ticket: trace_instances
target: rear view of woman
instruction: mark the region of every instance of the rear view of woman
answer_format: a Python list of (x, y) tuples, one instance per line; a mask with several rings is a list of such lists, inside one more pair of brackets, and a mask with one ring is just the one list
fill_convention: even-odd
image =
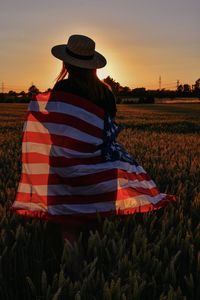
[(66, 44), (58, 45), (52, 48), (52, 54), (63, 62), (63, 68), (51, 93), (37, 95), (30, 103), (26, 122), (24, 128), (22, 151), (22, 174), (15, 202), (12, 208), (22, 215), (50, 220), (57, 223), (66, 224), (68, 231), (72, 231), (75, 225), (89, 222), (97, 218), (97, 213), (102, 216), (131, 214), (139, 212), (145, 212), (158, 209), (175, 200), (173, 196), (160, 193), (154, 182), (145, 171), (127, 152), (116, 140), (119, 129), (114, 120), (116, 112), (115, 98), (109, 88), (99, 80), (96, 74), (96, 70), (105, 66), (106, 62), (105, 58), (95, 50), (95, 42), (88, 37), (81, 35), (72, 35)]

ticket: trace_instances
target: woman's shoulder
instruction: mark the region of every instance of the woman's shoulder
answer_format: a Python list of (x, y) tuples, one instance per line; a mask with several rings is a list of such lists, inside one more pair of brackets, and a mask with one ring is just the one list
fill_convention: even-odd
[(111, 88), (108, 85), (101, 81), (102, 87), (103, 85), (104, 92), (104, 96), (102, 100), (104, 109), (112, 116), (110, 117), (115, 117), (117, 111), (116, 104), (116, 99), (113, 93)]
[(60, 91), (76, 95), (83, 97), (84, 96), (80, 90), (72, 84), (71, 85), (71, 81), (68, 79), (64, 79), (62, 80), (61, 80), (57, 82), (56, 83), (53, 88), (53, 91)]

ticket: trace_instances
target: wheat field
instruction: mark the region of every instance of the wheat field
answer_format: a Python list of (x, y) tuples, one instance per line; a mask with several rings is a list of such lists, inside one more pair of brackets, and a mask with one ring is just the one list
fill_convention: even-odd
[(98, 230), (80, 232), (79, 240), (74, 247), (68, 241), (63, 242), (56, 237), (56, 228), (52, 228), (48, 223), (40, 220), (24, 219), (10, 212), (10, 207), (14, 199), (19, 180), (21, 164), (20, 160), (22, 128), (28, 104), (13, 104), (0, 104), (0, 261), (0, 299), (5, 300), (40, 300), (72, 299), (79, 300), (109, 300), (128, 299), (133, 300), (158, 299), (163, 300), (200, 299), (200, 145), (200, 104), (163, 104), (141, 105), (118, 105), (117, 121), (123, 128), (118, 139), (151, 176), (157, 184), (161, 191), (176, 195), (177, 201), (175, 205), (170, 204), (165, 208), (158, 211), (123, 217), (113, 217), (103, 220), (98, 217)]

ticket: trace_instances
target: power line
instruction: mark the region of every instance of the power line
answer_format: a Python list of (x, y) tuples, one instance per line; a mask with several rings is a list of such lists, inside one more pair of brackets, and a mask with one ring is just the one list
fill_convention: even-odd
[[(4, 84), (4, 82), (1, 82), (0, 85), (0, 89), (3, 93), (7, 93), (7, 92), (12, 90), (13, 91), (19, 92), (23, 91), (27, 91), (30, 86), (20, 85), (16, 85)], [(39, 90), (44, 91), (48, 89), (50, 87), (46, 86), (39, 86)], [(32, 86), (32, 83), (31, 84)]]
[(162, 84), (161, 80), (161, 76), (159, 76), (159, 90), (161, 90), (161, 82)]
[[(21, 85), (14, 85), (6, 84), (2, 81), (0, 84), (0, 89), (2, 93), (5, 93), (11, 90), (18, 92), (25, 91), (25, 92), (28, 90), (29, 86)], [(179, 85), (180, 85), (180, 81), (179, 80), (168, 82), (163, 82), (163, 81), (160, 75), (158, 79), (159, 90), (164, 89), (169, 89), (176, 90)], [(137, 84), (137, 87), (130, 87), (133, 89), (139, 87), (144, 87), (147, 89), (156, 89), (156, 83), (154, 84), (153, 82), (149, 82), (149, 84)], [(44, 91), (48, 89), (50, 87), (46, 86), (39, 86), (39, 90)], [(34, 83), (32, 82), (29, 84), (33, 85)]]

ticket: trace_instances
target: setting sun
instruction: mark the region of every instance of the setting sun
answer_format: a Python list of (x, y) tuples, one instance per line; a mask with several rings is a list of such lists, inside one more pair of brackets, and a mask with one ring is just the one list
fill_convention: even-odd
[(97, 76), (98, 76), (100, 80), (102, 80), (109, 76), (109, 72), (108, 72), (107, 68), (101, 68), (103, 69), (98, 69), (97, 72)]

